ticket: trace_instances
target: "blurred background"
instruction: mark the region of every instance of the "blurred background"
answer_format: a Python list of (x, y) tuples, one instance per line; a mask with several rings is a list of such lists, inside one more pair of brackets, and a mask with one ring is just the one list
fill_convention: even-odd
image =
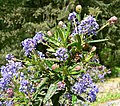
[[(68, 14), (73, 11), (75, 10), (76, 5), (80, 4), (81, 5), (83, 9), (82, 10), (81, 16), (83, 19), (84, 13), (95, 15), (98, 14), (98, 22), (101, 26), (106, 23), (106, 21), (112, 16), (117, 16), (119, 21), (120, 17), (120, 0), (0, 0), (0, 65), (1, 67), (4, 63), (5, 65), (5, 58), (6, 54), (10, 53), (15, 55), (16, 57), (21, 58), (22, 58), (23, 52), (22, 48), (21, 43), (25, 38), (34, 37), (35, 33), (42, 30), (43, 31), (49, 31), (54, 32), (54, 28), (58, 23), (61, 19), (65, 23), (67, 23)], [(97, 52), (100, 59), (101, 64), (105, 65), (106, 66), (112, 70), (112, 72), (110, 76), (115, 77), (120, 75), (120, 25), (118, 20), (118, 23), (114, 25), (106, 27), (106, 28), (99, 33), (96, 37), (96, 38), (100, 39), (107, 38), (110, 40), (109, 41), (102, 43), (95, 44), (97, 48)]]

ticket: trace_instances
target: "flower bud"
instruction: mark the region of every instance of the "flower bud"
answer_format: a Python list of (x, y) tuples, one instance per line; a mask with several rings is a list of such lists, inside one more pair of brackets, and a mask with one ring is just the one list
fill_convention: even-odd
[(118, 20), (116, 16), (112, 16), (108, 21), (110, 25), (111, 25), (117, 22), (117, 20)]
[(75, 68), (76, 71), (77, 69), (77, 71), (81, 69), (81, 66), (77, 65)]
[(77, 5), (76, 7), (76, 11), (77, 13), (81, 13), (82, 7), (81, 5)]
[(89, 44), (85, 43), (83, 46), (83, 49), (86, 50), (89, 48)]
[(58, 25), (59, 27), (63, 27), (64, 24), (63, 21), (59, 21)]
[(52, 70), (54, 70), (60, 67), (58, 66), (60, 65), (55, 64), (52, 65)]
[(14, 96), (14, 92), (12, 88), (8, 88), (6, 92), (7, 93), (9, 98), (12, 98)]
[(91, 52), (92, 52), (96, 51), (96, 47), (94, 45), (91, 50)]
[(46, 33), (50, 36), (52, 36), (52, 35), (51, 31), (49, 31)]

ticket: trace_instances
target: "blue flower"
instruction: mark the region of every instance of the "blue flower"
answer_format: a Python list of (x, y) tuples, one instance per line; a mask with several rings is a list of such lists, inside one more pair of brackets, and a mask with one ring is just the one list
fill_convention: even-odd
[(23, 41), (22, 42), (23, 49), (25, 52), (26, 57), (27, 56), (31, 54), (30, 53), (36, 49), (35, 46), (36, 48), (36, 43), (33, 39), (29, 38), (28, 38)]
[(10, 54), (7, 54), (6, 56), (6, 60), (9, 61), (10, 60), (14, 60), (14, 55)]
[(87, 100), (91, 101), (89, 102), (94, 102), (96, 99), (96, 95), (98, 92), (98, 87), (94, 85), (90, 88), (92, 89), (88, 92)]
[(2, 78), (0, 78), (0, 89), (2, 89), (2, 90), (6, 88), (6, 86), (10, 81), (10, 79), (6, 77)]
[(45, 59), (45, 55), (41, 52), (39, 51), (37, 52), (39, 57), (41, 58), (39, 59)]
[(28, 82), (29, 84), (28, 80), (22, 79), (21, 78), (19, 90), (21, 92), (25, 92), (23, 93), (28, 94), (27, 90), (28, 86)]
[(82, 93), (86, 93), (87, 97), (86, 95), (85, 99), (90, 101), (91, 102), (95, 101), (96, 99), (96, 94), (98, 93), (98, 89), (97, 86), (94, 85), (91, 78), (89, 74), (84, 74), (78, 83), (77, 81), (72, 88), (73, 93), (81, 96)]
[(7, 100), (2, 103), (6, 106), (13, 106), (14, 103), (13, 100), (8, 100), (10, 101)]
[(36, 34), (33, 38), (33, 40), (37, 43), (39, 43), (44, 40), (43, 39), (44, 34), (41, 32), (40, 32), (36, 33)]
[(66, 92), (64, 96), (66, 96), (64, 97), (70, 100), (72, 99), (72, 95), (70, 93)]
[(24, 75), (23, 72), (21, 76), (20, 74), (20, 84), (19, 91), (25, 93), (27, 96), (29, 92), (30, 94), (34, 92), (35, 90), (35, 89), (32, 84), (33, 83), (31, 83), (27, 80), (26, 80)]
[(69, 14), (68, 19), (69, 20), (73, 21), (76, 17), (76, 12), (73, 12)]
[(16, 76), (17, 70), (21, 69), (22, 67), (22, 63), (20, 62), (11, 62), (7, 64), (6, 65), (1, 67), (0, 70), (1, 70), (1, 74), (2, 78), (0, 80), (0, 88), (5, 89), (7, 85), (8, 83), (9, 85), (10, 81), (13, 77), (14, 76)]
[(67, 49), (62, 47), (60, 48), (58, 48), (58, 51), (57, 49), (55, 55), (60, 61), (64, 61), (67, 60), (68, 56), (67, 51)]
[(96, 35), (96, 31), (99, 27), (99, 25), (97, 23), (95, 18), (92, 17), (94, 16), (89, 15), (89, 16), (85, 18), (85, 19), (81, 21), (80, 25), (77, 26), (73, 32), (72, 36), (73, 35), (78, 34), (85, 34), (92, 35)]

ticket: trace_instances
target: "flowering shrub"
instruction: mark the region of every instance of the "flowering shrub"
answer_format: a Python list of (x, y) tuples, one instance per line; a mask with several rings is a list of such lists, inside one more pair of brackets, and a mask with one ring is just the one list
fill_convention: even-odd
[[(22, 45), (25, 52), (24, 60), (17, 59), (13, 54), (9, 54), (5, 57), (8, 62), (6, 65), (1, 67), (0, 90), (1, 93), (0, 98), (0, 105), (13, 106), (13, 105), (18, 106), (28, 105), (32, 106), (49, 105), (47, 104), (57, 106), (66, 104), (70, 105), (79, 104), (83, 105), (87, 103), (93, 102), (96, 100), (96, 96), (98, 92), (98, 88), (95, 84), (98, 80), (103, 79), (106, 74), (110, 72), (106, 67), (101, 65), (95, 53), (96, 47), (89, 44), (93, 43), (102, 42), (108, 40), (108, 39), (93, 40), (92, 37), (97, 35), (97, 33), (112, 22), (114, 21), (109, 21), (103, 26), (99, 30), (99, 26), (94, 16), (88, 15), (81, 21), (79, 16), (81, 9), (76, 10), (79, 14), (75, 12), (69, 14), (68, 19), (71, 22), (64, 24), (61, 20), (58, 27), (56, 27), (56, 31), (53, 35), (49, 30), (49, 33), (38, 32), (33, 38), (28, 38), (22, 41)], [(77, 6), (80, 7), (82, 6)]]

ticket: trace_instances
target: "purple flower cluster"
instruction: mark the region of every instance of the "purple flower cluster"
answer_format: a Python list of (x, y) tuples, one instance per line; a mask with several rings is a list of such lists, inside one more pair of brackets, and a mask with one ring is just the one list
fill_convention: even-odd
[(60, 48), (58, 48), (58, 49), (55, 54), (55, 55), (60, 61), (64, 61), (67, 60), (68, 56), (67, 51), (67, 49), (62, 47)]
[(10, 54), (7, 54), (6, 57), (7, 62), (8, 61), (13, 60), (13, 62), (15, 58), (14, 55)]
[(70, 93), (66, 92), (64, 96), (66, 97), (64, 98), (68, 98), (66, 99), (72, 100), (72, 95)]
[(80, 24), (76, 16), (76, 12), (73, 12), (69, 14), (68, 19), (68, 20), (72, 21), (73, 24), (76, 25), (74, 24), (79, 25)]
[(43, 32), (40, 32), (36, 33), (36, 34), (33, 38), (32, 40), (32, 38), (28, 38), (23, 41), (22, 42), (23, 49), (25, 52), (26, 57), (27, 56), (31, 55), (29, 54), (36, 49), (37, 44), (41, 42), (42, 40), (43, 42), (43, 38), (44, 34), (41, 33)]
[(27, 56), (31, 54), (30, 53), (36, 49), (35, 46), (36, 48), (36, 43), (33, 39), (29, 38), (28, 38), (23, 41), (22, 42), (23, 49), (25, 52), (26, 57)]
[(75, 94), (80, 95), (80, 97), (82, 93), (85, 93), (86, 95), (85, 99), (90, 101), (91, 102), (95, 101), (96, 99), (96, 93), (98, 93), (98, 89), (94, 84), (90, 75), (88, 74), (84, 74), (80, 80), (78, 81), (80, 82), (76, 82), (72, 88), (72, 90), (74, 93)]
[(73, 21), (76, 17), (76, 12), (73, 12), (69, 14), (68, 19), (69, 20)]
[(41, 32), (40, 32), (36, 33), (36, 34), (33, 38), (33, 40), (37, 43), (39, 43), (45, 40), (43, 38), (44, 34)]
[(96, 35), (96, 31), (99, 27), (99, 25), (97, 23), (95, 18), (92, 17), (94, 16), (89, 15), (89, 16), (85, 18), (85, 19), (81, 21), (80, 25), (77, 26), (73, 32), (72, 35), (79, 34), (85, 34), (92, 35)]
[(13, 100), (8, 100), (10, 101), (7, 100), (3, 102), (0, 101), (0, 106), (13, 106), (14, 104)]
[(31, 83), (27, 80), (25, 78), (23, 73), (21, 73), (20, 80), (20, 84), (19, 91), (25, 93), (27, 96), (29, 92), (30, 94), (34, 92), (34, 88), (32, 84), (33, 83)]
[(104, 66), (95, 66), (87, 70), (87, 71), (92, 77), (96, 76), (96, 79), (94, 77), (94, 80), (99, 80), (98, 79), (102, 81), (103, 81), (104, 78), (106, 74), (108, 74), (112, 72)]
[(39, 59), (45, 59), (45, 54), (43, 54), (43, 53), (39, 51), (37, 52), (39, 57), (41, 58)]
[(2, 66), (0, 69), (1, 70), (1, 74), (2, 78), (0, 78), (0, 87), (1, 89), (5, 89), (8, 83), (9, 85), (10, 81), (13, 77), (14, 76), (16, 75), (17, 71), (18, 70), (22, 68), (22, 63), (20, 62), (15, 62), (13, 61), (7, 64), (5, 65), (7, 66)]

